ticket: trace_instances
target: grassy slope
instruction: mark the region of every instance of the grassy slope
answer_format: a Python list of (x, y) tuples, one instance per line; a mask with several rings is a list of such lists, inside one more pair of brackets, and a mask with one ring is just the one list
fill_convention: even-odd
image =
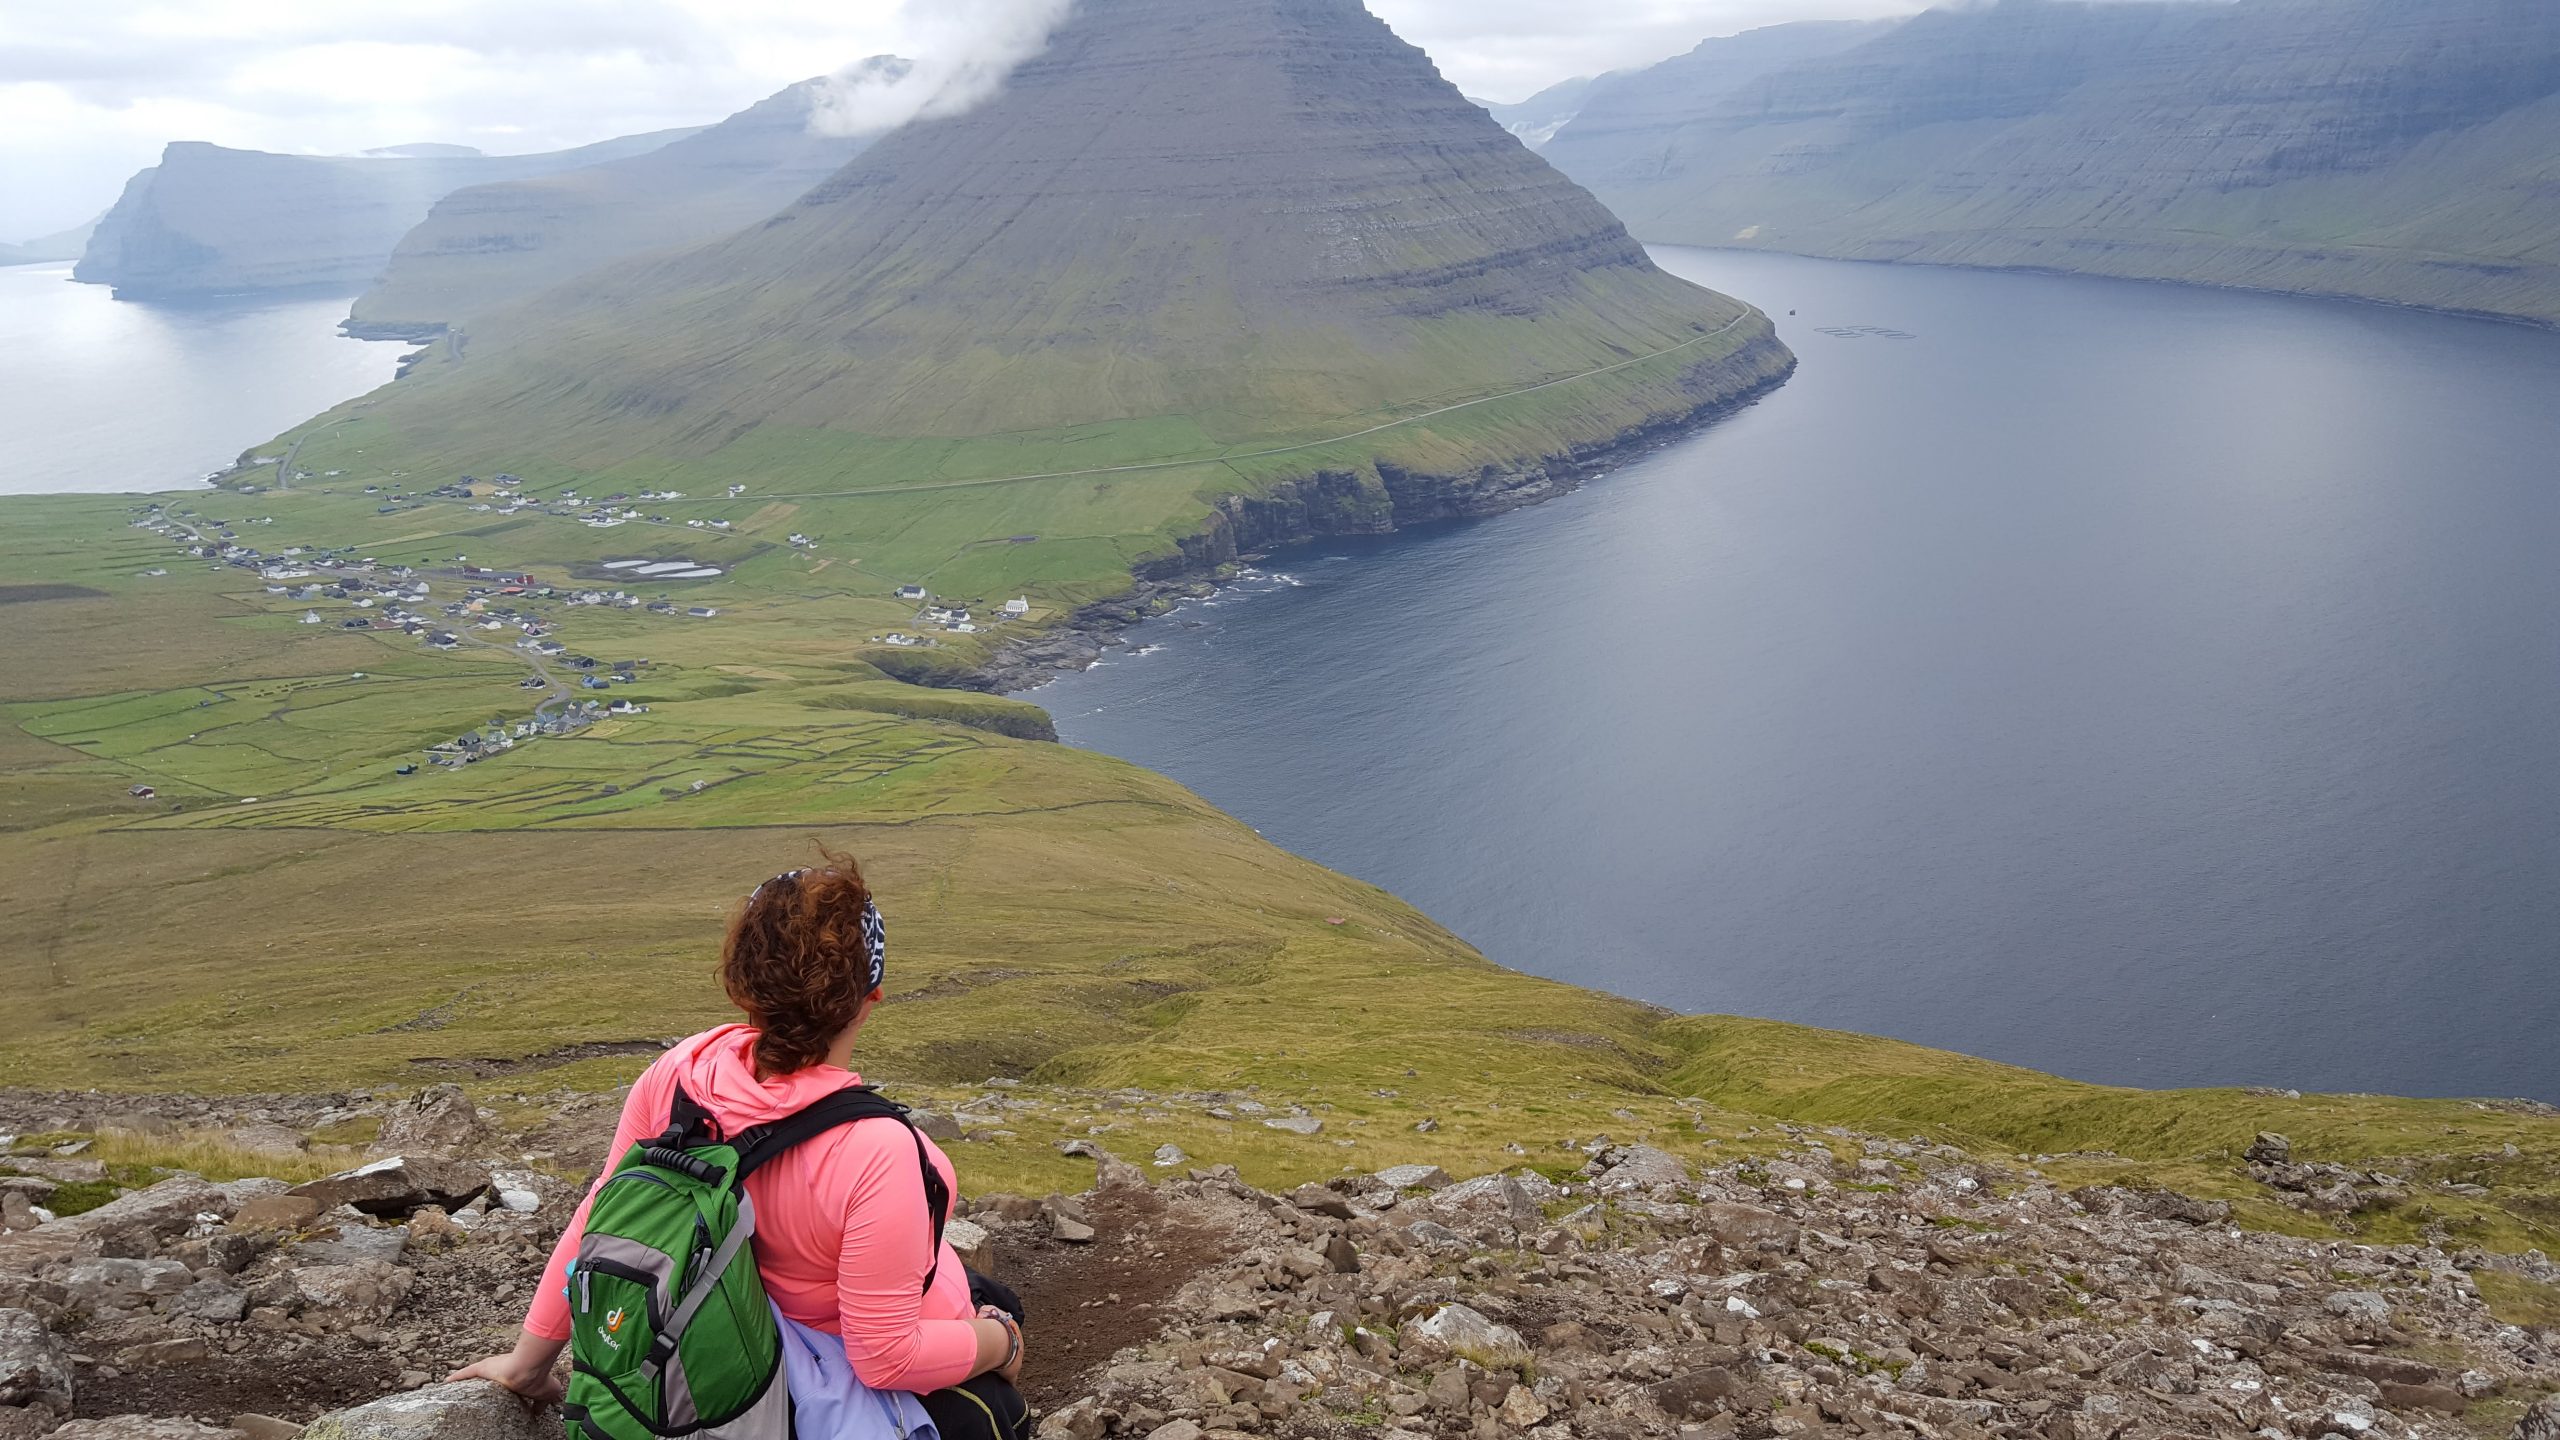
[[(2260, 1199), (2231, 1157), (2260, 1128), (2286, 1129), (2317, 1158), (2418, 1157), (2427, 1176), (2494, 1183), (2487, 1198), (2442, 1194), (2357, 1223), (2378, 1238), (2436, 1223), (2511, 1249), (2560, 1240), (2560, 1121), (2450, 1102), (2107, 1090), (1905, 1045), (1757, 1021), (1685, 1017), (1497, 969), (1391, 895), (1282, 853), (1168, 781), (1096, 755), (876, 710), (902, 693), (853, 656), (844, 634), (870, 602), (841, 598), (733, 625), (581, 611), (562, 632), (577, 648), (656, 661), (632, 695), (654, 709), (599, 736), (539, 743), (457, 775), (391, 776), (424, 738), (524, 704), (505, 655), (447, 654), (311, 626), (235, 572), (173, 562), (166, 542), (124, 527), (126, 501), (9, 500), (0, 585), (75, 584), (101, 596), (11, 604), (0, 631), (0, 988), (16, 1022), (0, 1045), (0, 1084), (230, 1090), (408, 1083), (452, 1073), (444, 1062), (536, 1059), (484, 1091), (618, 1083), (640, 1062), (628, 1057), (541, 1062), (568, 1046), (670, 1037), (723, 1015), (708, 966), (734, 897), (824, 839), (867, 860), (892, 914), (896, 1004), (865, 1044), (872, 1072), (928, 1096), (1003, 1072), (1073, 1087), (1242, 1090), (1318, 1108), (1328, 1132), (1310, 1139), (1189, 1116), (1120, 1116), (1109, 1143), (1131, 1153), (1174, 1142), (1273, 1182), (1414, 1157), (1490, 1167), (1599, 1130), (1692, 1152), (1750, 1144), (1771, 1118), (1919, 1133), (1992, 1152), (2116, 1152), (2045, 1163), (2067, 1179), (2161, 1181), (2240, 1199), (2251, 1222), (2301, 1230), (2313, 1222)], [(408, 537), (423, 555), (455, 549), (421, 511), (390, 517), (317, 493), (260, 497), (259, 544)], [(1046, 1188), (1074, 1178), (1050, 1142), (1081, 1129), (1066, 1112), (970, 1152), (977, 1184)], [(243, 516), (252, 503), (218, 495), (184, 503)], [(519, 543), (591, 534), (546, 521)], [(163, 787), (156, 803), (124, 797), (137, 780)]]
[[(2554, 33), (2548, 15), (2482, 0), (2431, 7), (2375, 0), (2326, 6), (2252, 0), (2235, 7), (2076, 10), (2059, 4), (1933, 15), (1848, 55), (1769, 75), (1728, 104), (1702, 93), (1687, 114), (1586, 117), (1547, 152), (1649, 241), (1783, 250), (1842, 258), (2041, 269), (2343, 295), (2560, 322), (2560, 233), (2551, 200), (2560, 179), (2560, 98), (2519, 81), (2514, 72), (2547, 65)], [(2075, 73), (2086, 80), (2041, 94), (2040, 82)]]
[[(1320, 472), (1349, 473), (1375, 492), (1380, 465), (1436, 476), (1519, 470), (1688, 415), (1708, 399), (1778, 378), (1790, 360), (1761, 315), (1730, 305), (1715, 320), (1733, 327), (1675, 352), (1572, 384), (1502, 395), (1649, 353), (1571, 339), (1531, 353), (1536, 368), (1521, 370), (1516, 322), (1459, 317), (1432, 323), (1417, 350), (1368, 357), (1384, 392), (1410, 397), (1391, 407), (1363, 407), (1343, 387), (1343, 368), (1310, 351), (1303, 409), (1235, 421), (1242, 398), (1203, 391), (1199, 375), (1122, 377), (1122, 383), (1192, 409), (1010, 432), (886, 435), (769, 421), (709, 449), (641, 416), (611, 415), (586, 427), (527, 423), (527, 414), (564, 399), (509, 365), (484, 378), (470, 358), (441, 362), (303, 426), (266, 453), (305, 436), (298, 468), (359, 478), (509, 472), (527, 477), (536, 493), (680, 490), (687, 500), (643, 507), (674, 520), (727, 518), (742, 527), (732, 542), (636, 527), (542, 539), (543, 559), (572, 559), (571, 548), (616, 555), (654, 540), (715, 563), (799, 531), (823, 536), (842, 563), (824, 586), (876, 598), (914, 581), (960, 597), (1025, 591), (1072, 604), (1124, 591), (1133, 566), (1174, 553), (1180, 539), (1208, 522), (1218, 496), (1255, 493)], [(1090, 398), (1091, 377), (1065, 371), (1015, 380), (1062, 387), (1030, 408), (1066, 408)], [(722, 382), (739, 396), (789, 388), (789, 378), (728, 374)], [(1679, 346), (1700, 332), (1687, 326), (1647, 335), (1657, 348)], [(506, 521), (481, 526), (481, 548), (512, 542)], [(1502, 399), (1403, 425), (1398, 421), (1492, 396)], [(345, 521), (368, 518), (372, 505), (339, 496)], [(950, 376), (955, 389), (993, 389), (993, 377)], [(1382, 424), (1396, 427), (1338, 443), (1322, 443)], [(1038, 536), (1038, 544), (1002, 544), (991, 537)], [(750, 487), (741, 500), (721, 499), (731, 483)]]
[[(2144, 206), (2069, 196), (2003, 209), (1981, 222), (1942, 203), (1946, 185), (1911, 180), (1940, 166), (1962, 166), (1978, 135), (1906, 136), (1846, 175), (1724, 178), (1711, 187), (1593, 186), (1649, 242), (1780, 250), (1843, 259), (2035, 269), (2343, 296), (2560, 323), (2560, 231), (2536, 222), (2560, 176), (2551, 136), (2560, 134), (2560, 99), (2471, 132), (2432, 139), (2409, 157), (2374, 174), (2308, 179), (2234, 192), (2190, 194)], [(1776, 151), (1787, 142), (1775, 135), (1756, 140)]]
[(704, 131), (648, 153), (535, 178), (472, 186), (447, 195), (400, 243), (378, 281), (353, 304), (352, 319), (359, 324), (428, 330), (513, 302), (624, 256), (698, 243), (768, 216), (824, 178), (863, 148), (863, 142), (810, 135), (810, 83), (783, 92)]

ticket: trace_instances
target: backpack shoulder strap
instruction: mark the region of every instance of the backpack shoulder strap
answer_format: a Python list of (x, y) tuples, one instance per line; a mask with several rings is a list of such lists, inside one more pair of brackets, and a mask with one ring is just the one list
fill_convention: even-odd
[(673, 1141), (673, 1148), (688, 1148), (713, 1142), (717, 1135), (717, 1125), (710, 1112), (697, 1103), (678, 1081), (673, 1090), (670, 1126), (661, 1143)]
[(895, 1119), (907, 1127), (915, 1144), (931, 1226), (932, 1246), (922, 1289), (930, 1291), (937, 1273), (951, 1197), (949, 1188), (927, 1151), (921, 1133), (914, 1130), (906, 1108), (883, 1097), (872, 1087), (858, 1086), (840, 1090), (791, 1115), (741, 1133), (732, 1140), (741, 1157), (733, 1180), (740, 1188), (756, 1170), (799, 1145), (842, 1126), (866, 1119)]
[(797, 1112), (738, 1133), (730, 1141), (741, 1157), (736, 1176), (740, 1183), (767, 1164), (800, 1145), (837, 1128), (867, 1118), (895, 1118), (905, 1124), (907, 1111), (869, 1087), (851, 1087), (833, 1092)]

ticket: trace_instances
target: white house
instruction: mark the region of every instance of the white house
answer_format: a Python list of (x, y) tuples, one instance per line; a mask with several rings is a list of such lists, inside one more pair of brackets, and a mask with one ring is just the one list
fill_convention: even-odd
[(1003, 610), (1007, 616), (1016, 617), (1027, 615), (1030, 608), (1030, 603), (1026, 597), (1018, 597), (1009, 601), (1004, 605)]

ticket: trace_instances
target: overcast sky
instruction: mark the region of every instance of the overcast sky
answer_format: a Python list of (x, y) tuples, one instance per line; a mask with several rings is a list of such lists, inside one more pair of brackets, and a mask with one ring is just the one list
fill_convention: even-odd
[[(111, 204), (125, 180), (175, 138), (282, 151), (341, 153), (418, 141), (460, 142), (498, 153), (544, 150), (720, 118), (794, 81), (912, 42), (919, 29), (894, 0), (293, 0), (0, 0), (0, 240), (24, 239), (81, 223)], [(1370, 0), (1371, 8), (1431, 54), (1468, 93), (1509, 101), (1573, 75), (1652, 62), (1707, 38), (1786, 20), (1910, 13), (1927, 0)]]

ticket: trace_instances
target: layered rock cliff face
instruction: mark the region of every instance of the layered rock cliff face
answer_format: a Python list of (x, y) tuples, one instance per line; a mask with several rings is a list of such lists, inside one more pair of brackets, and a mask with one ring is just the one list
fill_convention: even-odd
[[(1217, 440), (1349, 432), (1355, 425), (1696, 345), (1697, 362), (1674, 382), (1643, 372), (1592, 381), (1552, 438), (1594, 440), (1747, 390), (1784, 363), (1763, 316), (1661, 272), (1608, 211), (1505, 133), (1355, 0), (1088, 0), (995, 100), (964, 116), (907, 126), (768, 222), (685, 255), (613, 266), (473, 325), (461, 360), (435, 360), (373, 407), (375, 416), (415, 432), (494, 413), (541, 415), (505, 440), (592, 466), (646, 451), (708, 456), (764, 426), (909, 437), (1008, 434), (1171, 417)], [(1767, 342), (1746, 366), (1722, 370), (1716, 361), (1747, 341)]]
[(359, 157), (298, 156), (236, 150), (198, 142), (172, 143), (159, 165), (136, 175), (90, 239), (74, 273), (77, 280), (113, 286), (120, 296), (144, 298), (341, 287), (350, 292), (377, 277), (398, 242), (444, 196), (467, 185), (557, 173), (648, 152), (694, 132), (677, 130), (619, 139), (572, 150), (525, 156), (454, 155)]
[[(356, 301), (350, 328), (358, 333), (406, 337), (436, 333), (461, 318), (508, 303), (624, 256), (696, 244), (764, 219), (836, 172), (870, 142), (812, 132), (812, 114), (829, 82), (813, 80), (794, 86), (706, 130), (652, 152), (541, 178), (471, 186), (440, 199), (426, 220), (402, 238), (381, 281)], [(861, 67), (867, 73), (904, 75), (908, 62), (883, 56)]]
[(2006, 0), (1993, 6), (1930, 12), (1839, 54), (1780, 65), (1738, 86), (1659, 84), (1665, 102), (1648, 117), (1611, 117), (1598, 97), (1547, 151), (1652, 241), (1763, 247), (1862, 259), (2036, 268), (2328, 293), (2560, 322), (2560, 9), (2541, 0), (2280, 0), (2122, 5)]

